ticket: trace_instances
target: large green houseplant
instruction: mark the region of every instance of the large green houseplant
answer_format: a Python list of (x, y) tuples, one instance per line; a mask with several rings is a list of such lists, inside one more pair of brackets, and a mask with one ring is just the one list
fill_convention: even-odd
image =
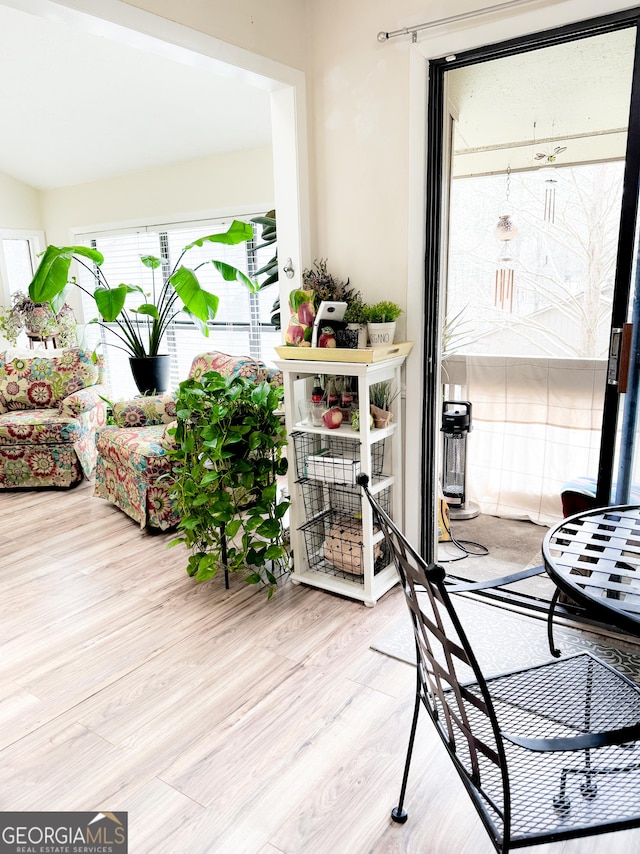
[[(212, 244), (234, 245), (253, 239), (253, 227), (248, 223), (234, 220), (226, 232), (204, 236), (194, 241), (184, 248), (172, 269), (162, 272), (164, 268), (163, 259), (149, 255), (141, 257), (141, 262), (152, 271), (151, 293), (147, 293), (141, 286), (122, 283), (112, 287), (101, 268), (105, 258), (98, 250), (83, 246), (56, 247), (50, 244), (44, 252), (29, 288), (29, 295), (34, 302), (50, 303), (55, 313), (64, 302), (69, 286), (76, 286), (95, 301), (99, 316), (91, 321), (107, 327), (116, 340), (111, 344), (129, 353), (131, 359), (144, 359), (161, 356), (160, 346), (170, 324), (180, 312), (184, 312), (200, 329), (204, 336), (208, 336), (208, 321), (214, 320), (220, 299), (202, 287), (196, 272), (206, 263), (212, 263), (225, 280), (239, 282), (253, 292), (258, 291), (258, 285), (234, 266), (212, 258), (192, 269), (183, 264), (184, 257), (192, 248)], [(95, 287), (92, 292), (70, 276), (70, 265), (74, 260), (94, 276)], [(140, 294), (140, 303), (136, 306), (127, 305), (127, 298), (133, 294)], [(161, 281), (156, 285), (156, 270), (160, 270)]]
[(177, 426), (170, 429), (175, 441), (172, 449), (174, 481), (172, 493), (180, 519), (178, 536), (171, 544), (184, 544), (190, 552), (187, 568), (189, 575), (200, 581), (213, 577), (220, 568), (245, 572), (247, 583), (266, 583), (270, 596), (274, 591), (278, 575), (289, 569), (283, 520), (290, 502), (278, 499), (278, 477), (286, 474), (287, 462), (282, 454), (286, 441), (286, 432), (276, 411), (282, 400), (283, 388), (244, 377), (226, 378), (213, 370), (196, 379), (188, 379), (179, 385), (177, 404)]

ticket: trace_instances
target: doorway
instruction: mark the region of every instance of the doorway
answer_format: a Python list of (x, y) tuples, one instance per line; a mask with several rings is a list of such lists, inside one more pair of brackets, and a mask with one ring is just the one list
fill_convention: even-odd
[[(475, 396), (476, 431), (469, 449), (470, 470), (485, 512), (548, 523), (559, 510), (559, 487), (573, 476), (597, 472), (599, 494), (610, 494), (620, 398), (607, 364), (612, 332), (627, 320), (634, 249), (639, 164), (636, 43), (637, 9), (430, 62), (429, 71), (429, 156), (427, 171), (428, 218), (425, 309), (423, 496), (436, 495), (439, 464), (438, 432), (444, 375), (447, 399), (457, 392)], [(423, 554), (433, 554), (435, 534), (430, 514), (425, 514)], [(499, 232), (506, 215), (509, 234)], [(555, 490), (556, 507), (548, 500)]]

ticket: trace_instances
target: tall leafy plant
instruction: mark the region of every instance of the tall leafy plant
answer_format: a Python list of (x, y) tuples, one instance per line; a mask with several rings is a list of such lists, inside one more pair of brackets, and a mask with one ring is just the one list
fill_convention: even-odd
[(265, 248), (275, 246), (275, 252), (271, 259), (261, 268), (256, 272), (255, 276), (266, 275), (267, 278), (261, 283), (260, 288), (263, 289), (279, 281), (279, 277), (277, 239), (277, 229), (276, 214), (275, 210), (270, 210), (263, 216), (253, 217), (251, 221), (262, 227), (261, 236), (262, 243), (256, 247), (256, 251)]
[[(256, 247), (256, 251), (267, 247), (275, 246), (274, 254), (268, 262), (256, 272), (255, 276), (266, 275), (266, 279), (260, 284), (260, 291), (279, 281), (278, 253), (277, 244), (277, 230), (276, 211), (274, 209), (269, 211), (263, 216), (254, 217), (251, 221), (262, 226), (261, 237), (262, 243)], [(281, 329), (280, 306), (280, 299), (277, 295), (271, 310), (271, 323), (277, 329)]]
[(278, 501), (278, 476), (286, 474), (287, 462), (282, 454), (286, 441), (286, 432), (276, 411), (282, 399), (283, 389), (265, 382), (257, 384), (246, 377), (226, 378), (213, 370), (197, 379), (188, 379), (179, 385), (177, 403), (177, 426), (170, 431), (174, 437), (174, 447), (171, 451), (175, 480), (172, 494), (180, 516), (179, 535), (170, 545), (184, 544), (190, 552), (186, 571), (198, 581), (210, 579), (222, 568), (245, 572), (248, 584), (264, 583), (273, 595), (278, 574), (289, 569), (283, 522), (289, 501)]
[[(160, 282), (156, 283), (157, 271), (163, 269), (163, 259), (149, 255), (141, 257), (141, 262), (152, 271), (152, 286), (149, 294), (141, 286), (122, 283), (112, 287), (101, 268), (105, 258), (98, 250), (83, 246), (58, 247), (50, 245), (46, 248), (29, 288), (29, 295), (34, 302), (50, 303), (55, 314), (60, 309), (71, 285), (76, 286), (95, 301), (99, 316), (92, 321), (100, 325), (113, 324), (107, 327), (119, 343), (113, 345), (135, 357), (156, 356), (169, 326), (180, 312), (186, 313), (200, 329), (204, 336), (208, 336), (208, 322), (215, 318), (220, 298), (202, 287), (196, 272), (207, 263), (212, 263), (226, 281), (236, 281), (255, 293), (259, 289), (256, 283), (235, 267), (219, 260), (209, 259), (192, 269), (183, 264), (184, 257), (191, 249), (209, 244), (235, 245), (253, 239), (253, 229), (250, 224), (235, 220), (226, 232), (201, 237), (184, 248), (173, 268), (164, 275), (160, 272)], [(93, 293), (70, 276), (70, 265), (74, 260), (93, 274), (96, 285)], [(140, 294), (141, 303), (135, 307), (125, 305), (130, 294)]]

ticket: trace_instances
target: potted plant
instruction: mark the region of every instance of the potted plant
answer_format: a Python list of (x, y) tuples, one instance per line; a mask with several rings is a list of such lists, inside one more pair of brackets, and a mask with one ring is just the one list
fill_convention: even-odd
[[(262, 275), (268, 276), (260, 285), (260, 290), (278, 282), (279, 278), (277, 239), (277, 222), (275, 210), (270, 210), (265, 215), (252, 218), (251, 222), (262, 226), (261, 239), (263, 243), (256, 247), (256, 252), (260, 249), (275, 246), (275, 252), (271, 259), (255, 273), (256, 278)], [(276, 330), (281, 330), (280, 297), (276, 296), (270, 312), (270, 321)]]
[(304, 288), (313, 291), (316, 305), (323, 301), (350, 301), (355, 293), (354, 289), (349, 287), (349, 278), (345, 281), (339, 279), (329, 272), (327, 268), (327, 259), (315, 259), (310, 268), (303, 269), (302, 278)]
[[(311, 267), (303, 269), (302, 278), (303, 287), (292, 291), (289, 298), (289, 304), (291, 317), (285, 338), (286, 343), (301, 346), (310, 346), (313, 326), (316, 311), (322, 302), (345, 302), (349, 305), (353, 302), (362, 300), (360, 292), (349, 286), (349, 279), (343, 281), (329, 272), (327, 259), (315, 259)], [(337, 336), (339, 346), (358, 346), (357, 338), (352, 333), (349, 341), (345, 335)], [(345, 330), (342, 323), (338, 326), (328, 325), (336, 332)]]
[(365, 349), (367, 345), (367, 325), (364, 308), (365, 304), (360, 293), (359, 291), (348, 301), (348, 306), (343, 319), (347, 324), (347, 331), (351, 331), (357, 333), (357, 342), (356, 347), (359, 349)]
[[(234, 245), (254, 238), (251, 224), (234, 220), (226, 232), (202, 237), (185, 247), (172, 269), (164, 272), (163, 259), (151, 255), (141, 257), (141, 261), (152, 273), (151, 293), (146, 293), (141, 287), (121, 283), (114, 287), (109, 284), (101, 268), (105, 257), (98, 250), (83, 246), (57, 247), (49, 244), (43, 255), (29, 288), (29, 296), (36, 303), (50, 303), (55, 313), (61, 308), (68, 285), (74, 285), (95, 301), (99, 317), (91, 321), (108, 329), (117, 342), (110, 344), (129, 353), (132, 372), (139, 391), (143, 393), (167, 390), (169, 374), (169, 356), (160, 353), (163, 338), (174, 318), (182, 311), (208, 336), (207, 322), (214, 319), (220, 298), (201, 287), (196, 270), (182, 265), (183, 258), (191, 249), (208, 244)], [(236, 268), (221, 261), (209, 259), (226, 281), (237, 281), (254, 292), (258, 290), (257, 284)], [(95, 287), (93, 293), (68, 275), (72, 259), (84, 267), (95, 277)], [(138, 294), (141, 301), (135, 308), (126, 304), (129, 297)], [(156, 284), (156, 270), (163, 269), (160, 283)]]
[(22, 318), (11, 308), (3, 307), (0, 308), (0, 334), (14, 347), (17, 343), (17, 338), (23, 327)]
[(370, 413), (374, 420), (374, 426), (378, 428), (387, 426), (392, 418), (391, 406), (400, 392), (394, 388), (391, 382), (387, 381), (383, 381), (372, 385), (369, 392), (370, 408)]
[(372, 347), (381, 347), (393, 344), (395, 333), (396, 320), (403, 311), (396, 303), (389, 301), (380, 301), (373, 304), (364, 304), (364, 315), (367, 321), (369, 342)]
[(11, 307), (0, 309), (0, 332), (12, 345), (16, 345), (18, 336), (23, 329), (42, 339), (52, 336), (56, 338), (57, 345), (61, 347), (75, 346), (77, 342), (76, 330), (77, 324), (72, 308), (64, 303), (56, 315), (48, 302), (36, 303), (22, 291), (16, 291), (12, 296)]
[(197, 379), (190, 379), (180, 383), (177, 400), (177, 427), (168, 429), (176, 441), (170, 453), (174, 459), (174, 484), (172, 493), (181, 519), (178, 526), (180, 534), (170, 545), (183, 544), (190, 550), (187, 572), (199, 582), (213, 577), (219, 569), (246, 572), (247, 583), (265, 583), (269, 589), (269, 597), (274, 592), (278, 574), (288, 571), (288, 558), (283, 521), (290, 502), (278, 500), (278, 477), (286, 473), (287, 463), (282, 452), (287, 442), (285, 429), (277, 412), (283, 396), (283, 388), (237, 376), (229, 378), (211, 370)]

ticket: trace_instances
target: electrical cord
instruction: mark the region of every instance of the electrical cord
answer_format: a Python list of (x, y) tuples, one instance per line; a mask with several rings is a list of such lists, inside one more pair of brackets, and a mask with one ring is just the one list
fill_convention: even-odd
[(446, 533), (451, 538), (442, 542), (449, 542), (464, 553), (458, 556), (445, 559), (438, 559), (438, 563), (447, 563), (460, 561), (470, 556), (485, 556), (489, 554), (489, 549), (485, 546), (473, 541), (467, 540), (458, 540), (453, 534), (451, 529), (450, 520), (445, 513), (442, 517), (442, 524)]

